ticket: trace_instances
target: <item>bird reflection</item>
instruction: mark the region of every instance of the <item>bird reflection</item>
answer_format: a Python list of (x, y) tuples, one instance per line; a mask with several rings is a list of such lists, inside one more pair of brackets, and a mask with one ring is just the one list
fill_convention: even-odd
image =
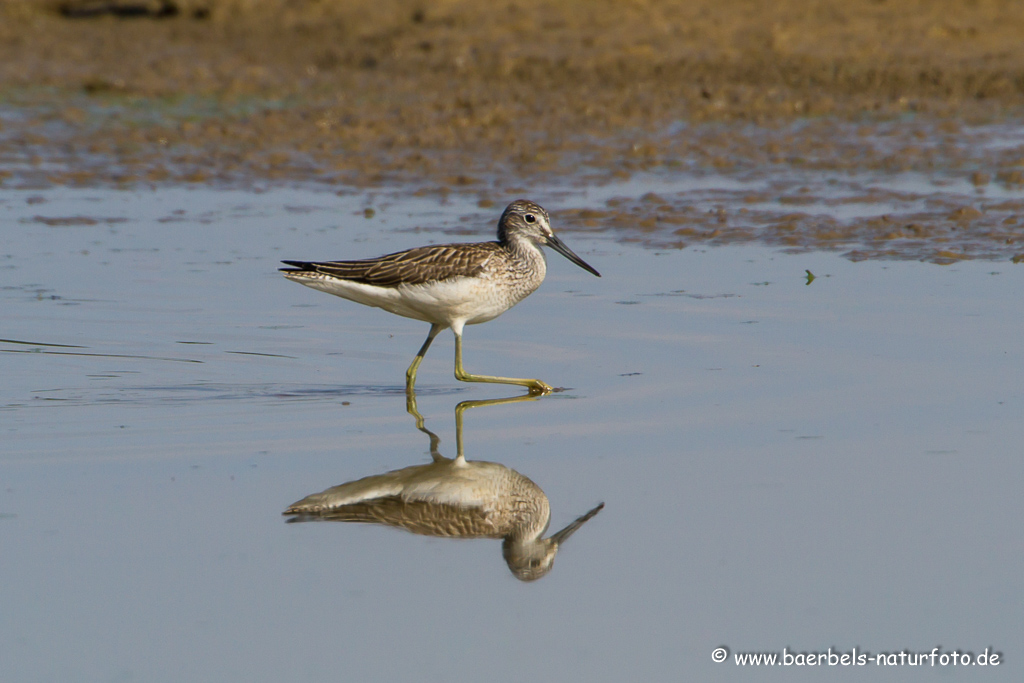
[(417, 409), (415, 392), (407, 393), (407, 409), (416, 419), (417, 428), (430, 436), (431, 463), (413, 466), (348, 482), (309, 496), (288, 507), (283, 514), (293, 516), (288, 522), (320, 520), (375, 523), (402, 528), (415, 534), (459, 538), (501, 538), (503, 556), (511, 572), (520, 580), (533, 581), (549, 573), (560, 545), (603, 508), (603, 502), (551, 536), (544, 538), (550, 519), (549, 501), (543, 491), (530, 479), (498, 463), (465, 460), (462, 435), (463, 413), (469, 408), (535, 399), (530, 396), (460, 402), (455, 409), (457, 454), (453, 460), (438, 452), (440, 439), (424, 426), (424, 419)]

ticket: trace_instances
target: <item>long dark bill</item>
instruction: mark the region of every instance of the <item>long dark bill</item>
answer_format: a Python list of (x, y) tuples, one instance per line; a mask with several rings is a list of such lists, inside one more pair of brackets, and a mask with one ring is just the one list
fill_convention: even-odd
[(572, 522), (568, 526), (554, 534), (549, 538), (557, 544), (561, 544), (587, 521), (597, 514), (604, 506), (603, 502), (597, 506)]
[(588, 271), (597, 277), (601, 277), (600, 273), (578, 256), (561, 241), (556, 235), (551, 235), (547, 240), (547, 245), (562, 255), (570, 261), (580, 267)]

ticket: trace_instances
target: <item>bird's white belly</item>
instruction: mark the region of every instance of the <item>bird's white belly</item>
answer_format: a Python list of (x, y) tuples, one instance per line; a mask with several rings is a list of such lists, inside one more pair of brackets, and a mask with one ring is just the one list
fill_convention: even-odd
[(519, 301), (509, 297), (508, 293), (489, 280), (477, 278), (459, 278), (425, 285), (402, 285), (397, 288), (401, 304), (412, 311), (413, 315), (394, 310), (400, 314), (428, 321), (449, 324), (454, 321), (461, 320), (468, 324), (482, 323), (496, 318)]
[(488, 278), (457, 278), (423, 284), (382, 287), (358, 283), (322, 275), (310, 276), (303, 272), (301, 277), (290, 277), (304, 285), (369, 306), (378, 307), (398, 315), (428, 322), (449, 325), (460, 320), (467, 324), (483, 323), (498, 317), (535, 289), (519, 292), (501, 286)]

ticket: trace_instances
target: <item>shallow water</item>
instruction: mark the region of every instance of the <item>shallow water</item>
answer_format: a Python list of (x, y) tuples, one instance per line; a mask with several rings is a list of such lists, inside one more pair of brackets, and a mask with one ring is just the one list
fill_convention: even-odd
[[(564, 545), (548, 577), (521, 584), (506, 569), (498, 541), (430, 538), (363, 524), (286, 524), (281, 512), (293, 501), (342, 482), (430, 461), (429, 442), (406, 411), (404, 372), (428, 327), (295, 286), (275, 272), (280, 259), (357, 258), (450, 239), (448, 231), (490, 239), (497, 214), (459, 198), (341, 195), (282, 189), (262, 193), (171, 190), (137, 192), (54, 189), (6, 191), (0, 199), (4, 238), (0, 251), (0, 435), (0, 659), (5, 680), (294, 680), (300, 677), (448, 680), (676, 680), (684, 670), (697, 680), (737, 680), (734, 663), (714, 664), (711, 651), (850, 651), (999, 650), (1007, 664), (985, 670), (986, 680), (1018, 680), (1021, 636), (1021, 444), (1024, 440), (1021, 294), (1024, 270), (1008, 262), (854, 262), (826, 252), (786, 254), (764, 246), (670, 249), (616, 242), (610, 233), (561, 232), (567, 243), (605, 276), (598, 280), (553, 254), (545, 286), (496, 322), (467, 329), (465, 362), (469, 371), (537, 377), (567, 390), (537, 400), (475, 409), (466, 413), (466, 457), (502, 463), (534, 480), (549, 497), (554, 530), (603, 501), (607, 506)], [(455, 455), (453, 408), (459, 401), (516, 395), (516, 388), (458, 383), (452, 378), (452, 335), (443, 334), (419, 369), (418, 404), (444, 455)], [(551, 210), (580, 204), (579, 194), (532, 194)], [(748, 674), (757, 680), (790, 680), (788, 667)], [(891, 680), (917, 680), (915, 666), (888, 670)]]

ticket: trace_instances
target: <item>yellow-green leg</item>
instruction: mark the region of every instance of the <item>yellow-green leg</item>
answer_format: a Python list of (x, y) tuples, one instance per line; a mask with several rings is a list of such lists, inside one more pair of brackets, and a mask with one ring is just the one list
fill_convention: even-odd
[(427, 337), (406, 373), (407, 380), (406, 387), (407, 392), (411, 391), (414, 386), (418, 368), (422, 361), (433, 340), (445, 326), (437, 324), (432, 324)]
[(462, 335), (456, 331), (455, 336), (455, 378), (461, 381), (495, 383), (517, 385), (527, 387), (532, 395), (545, 395), (554, 390), (551, 386), (537, 379), (516, 378), (468, 374), (463, 368), (462, 361)]
[(469, 400), (460, 402), (455, 408), (456, 428), (457, 457), (464, 459), (463, 440), (463, 414), (467, 409), (484, 406), (497, 405), (512, 403), (529, 400), (529, 401), (536, 400), (536, 394), (531, 394), (505, 398), (490, 399), (482, 400)]
[[(480, 400), (471, 400), (459, 402), (455, 409), (457, 457), (464, 460), (463, 441), (463, 413), (470, 408), (536, 400), (535, 395), (523, 395), (514, 397)], [(409, 386), (406, 391), (407, 403), (407, 412), (414, 417), (417, 429), (427, 434), (430, 440), (430, 449), (432, 457), (435, 462), (447, 460), (439, 453), (440, 438), (433, 432), (425, 427), (425, 419), (418, 409), (417, 400), (414, 387)]]
[(434, 462), (447, 460), (439, 453), (440, 438), (433, 432), (425, 427), (425, 420), (422, 414), (419, 412), (414, 388), (408, 384), (406, 389), (407, 405), (407, 412), (415, 418), (417, 429), (428, 435), (430, 442), (430, 451)]

